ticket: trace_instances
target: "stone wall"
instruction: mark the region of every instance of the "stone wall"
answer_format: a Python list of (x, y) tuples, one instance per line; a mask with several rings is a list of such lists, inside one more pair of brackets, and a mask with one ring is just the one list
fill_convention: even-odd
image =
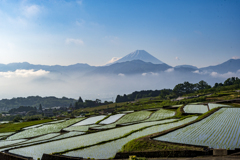
[(43, 160), (83, 160), (83, 158), (81, 157), (74, 157), (59, 155), (55, 155), (43, 154), (42, 158), (40, 159)]
[(204, 155), (212, 155), (212, 151), (206, 151), (208, 152), (200, 151), (196, 151), (186, 150), (184, 151), (160, 151), (144, 152), (120, 152), (115, 155), (114, 159), (122, 159), (129, 158), (130, 155), (136, 155), (138, 157), (155, 158), (156, 157), (192, 157)]
[(10, 153), (6, 153), (0, 152), (0, 160), (33, 160), (33, 158), (31, 157), (25, 157), (23, 156)]

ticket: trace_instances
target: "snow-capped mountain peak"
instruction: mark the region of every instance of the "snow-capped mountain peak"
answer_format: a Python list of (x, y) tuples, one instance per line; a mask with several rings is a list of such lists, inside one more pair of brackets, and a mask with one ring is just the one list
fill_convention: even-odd
[(130, 61), (135, 60), (140, 60), (146, 62), (150, 62), (154, 64), (163, 64), (163, 62), (158, 59), (150, 54), (144, 50), (137, 50), (133, 52), (131, 52), (131, 53), (116, 61), (113, 63), (118, 63)]

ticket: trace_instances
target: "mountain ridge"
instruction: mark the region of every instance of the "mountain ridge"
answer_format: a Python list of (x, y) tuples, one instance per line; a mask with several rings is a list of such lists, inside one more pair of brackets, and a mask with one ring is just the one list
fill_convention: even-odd
[[(121, 59), (111, 64), (103, 66), (91, 66), (85, 63), (78, 63), (66, 66), (56, 65), (51, 65), (31, 64), (28, 62), (24, 62), (4, 64), (0, 64), (0, 72), (16, 71), (18, 69), (22, 69), (29, 70), (31, 69), (36, 70), (40, 70), (40, 69), (52, 72), (56, 72), (60, 73), (65, 72), (70, 72), (68, 73), (75, 72), (82, 73), (87, 75), (92, 74), (120, 74), (118, 73), (127, 74), (140, 74), (148, 72), (161, 72), (166, 70), (172, 67), (174, 71), (183, 72), (192, 72), (198, 70), (202, 72), (216, 72), (221, 74), (231, 72), (236, 72), (240, 71), (240, 59), (230, 59), (218, 65), (199, 68), (191, 65), (180, 65), (173, 67), (161, 61), (151, 55), (147, 52), (143, 50), (137, 50), (132, 52)], [(148, 57), (152, 57), (153, 61), (147, 62), (140, 59), (146, 56)], [(158, 64), (153, 63), (155, 59)]]
[(198, 68), (203, 71), (211, 72), (215, 72), (223, 74), (223, 73), (232, 72), (236, 72), (240, 70), (240, 59), (230, 59), (220, 64), (214, 66), (210, 66), (201, 68)]

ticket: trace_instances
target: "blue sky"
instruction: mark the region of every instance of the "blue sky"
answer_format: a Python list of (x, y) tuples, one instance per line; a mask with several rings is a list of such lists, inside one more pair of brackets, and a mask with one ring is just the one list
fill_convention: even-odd
[(140, 0), (76, 0), (78, 1), (65, 0), (34, 1), (28, 0), (0, 0), (0, 63), (22, 62), (26, 61), (35, 64), (39, 64), (56, 65), (54, 64), (66, 65), (78, 63), (87, 63), (91, 65), (104, 65), (114, 57), (122, 57), (131, 52), (138, 49), (143, 49), (162, 61), (173, 66), (184, 64), (194, 65), (198, 67), (202, 67), (221, 63), (233, 57), (240, 58), (240, 0)]

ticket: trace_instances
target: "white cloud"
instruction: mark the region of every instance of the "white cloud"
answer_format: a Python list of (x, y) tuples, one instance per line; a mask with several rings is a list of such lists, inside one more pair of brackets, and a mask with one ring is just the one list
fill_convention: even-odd
[(199, 70), (195, 70), (197, 71), (193, 71), (193, 73), (198, 73), (199, 74), (200, 73)]
[(236, 56), (232, 57), (232, 59), (240, 59), (240, 57)]
[(13, 72), (11, 71), (5, 72), (0, 72), (0, 76), (7, 78), (20, 77), (28, 77), (37, 76), (41, 76), (45, 75), (49, 73), (49, 71), (46, 71), (41, 69), (37, 71), (32, 70), (34, 69), (29, 70), (19, 69)]
[(31, 5), (29, 6), (24, 6), (23, 9), (23, 15), (24, 15), (29, 18), (30, 17), (37, 15), (40, 11), (40, 7), (37, 5)]
[(119, 73), (118, 76), (122, 76), (121, 77), (125, 76), (125, 74)]
[(84, 45), (84, 43), (81, 39), (77, 39), (67, 38), (65, 41), (66, 44), (71, 44), (80, 45)]
[(113, 36), (105, 36), (104, 39), (108, 41), (108, 43), (114, 44), (115, 45), (119, 45), (120, 44), (120, 40), (119, 37)]
[(76, 20), (76, 25), (79, 26), (83, 26), (85, 23), (86, 22), (82, 19), (77, 21)]
[(106, 63), (109, 64), (114, 62), (122, 58), (123, 57), (114, 57), (109, 61)]
[(227, 78), (234, 77), (240, 77), (240, 70), (239, 70), (235, 73), (231, 72), (223, 73), (225, 74), (220, 74), (216, 72), (212, 72), (209, 74), (213, 77)]
[(174, 68), (170, 68), (166, 70), (164, 71), (168, 73), (175, 71), (174, 70)]
[(180, 60), (180, 58), (179, 57), (175, 57), (176, 60)]
[(82, 5), (83, 0), (79, 0), (75, 2), (78, 3), (76, 4)]
[(211, 74), (211, 73), (207, 71), (203, 71), (201, 72), (198, 70), (191, 72), (194, 73), (203, 75), (210, 74)]
[(10, 17), (7, 17), (7, 21), (13, 25), (16, 26), (27, 26), (27, 21), (25, 19), (18, 17), (14, 18)]
[(146, 75), (151, 76), (151, 75), (154, 76), (158, 76), (160, 74), (158, 73), (150, 72), (148, 73), (142, 73), (142, 76), (148, 76)]
[(219, 75), (217, 72), (214, 72), (210, 73), (211, 76), (216, 77)]
[(151, 74), (155, 76), (160, 75), (157, 73), (151, 72)]

